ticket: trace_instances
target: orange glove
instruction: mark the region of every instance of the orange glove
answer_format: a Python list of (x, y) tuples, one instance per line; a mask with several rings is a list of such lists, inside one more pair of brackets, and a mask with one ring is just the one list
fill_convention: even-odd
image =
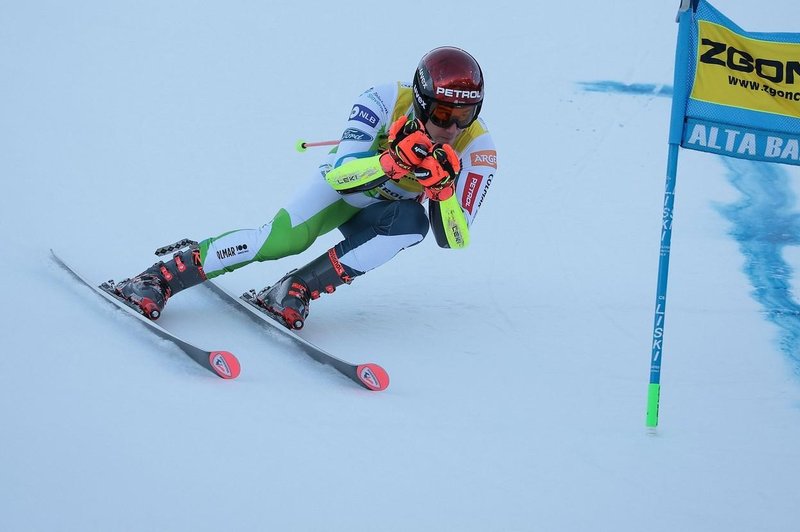
[(443, 201), (451, 197), (455, 191), (455, 181), (461, 170), (460, 160), (454, 149), (448, 144), (435, 144), (431, 150), (431, 154), (422, 161), (415, 172), (419, 183), (425, 187), (425, 196), (434, 201)]
[(423, 124), (419, 119), (411, 120), (403, 115), (390, 126), (388, 138), (388, 147), (381, 155), (379, 161), (384, 172), (391, 179), (399, 180), (417, 167), (429, 153), (433, 145), (432, 141), (425, 131)]

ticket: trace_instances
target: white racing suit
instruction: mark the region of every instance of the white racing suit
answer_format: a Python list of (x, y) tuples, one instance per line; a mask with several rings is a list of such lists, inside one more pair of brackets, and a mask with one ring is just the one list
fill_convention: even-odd
[[(389, 180), (370, 190), (343, 195), (332, 188), (325, 179), (326, 173), (351, 161), (377, 155), (387, 148), (387, 129), (399, 116), (414, 116), (411, 86), (401, 82), (371, 88), (362, 94), (352, 108), (338, 147), (314, 173), (309, 182), (270, 222), (257, 229), (239, 229), (200, 242), (200, 254), (203, 268), (209, 279), (234, 270), (255, 261), (273, 260), (303, 252), (321, 235), (338, 228), (345, 238), (331, 250), (350, 279), (379, 266), (393, 258), (398, 252), (422, 241), (431, 226), (440, 246), (449, 247), (442, 233), (441, 221), (430, 208), (430, 222), (423, 205), (423, 187), (410, 175), (398, 181)], [(453, 147), (462, 159), (462, 169), (456, 181), (456, 193), (467, 227), (472, 223), (486, 195), (497, 168), (495, 147), (483, 121), (479, 119), (455, 138)]]

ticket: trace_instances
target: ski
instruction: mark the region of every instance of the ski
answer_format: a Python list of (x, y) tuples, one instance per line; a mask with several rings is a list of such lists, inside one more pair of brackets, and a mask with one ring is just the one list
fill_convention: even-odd
[(82, 283), (89, 287), (106, 300), (146, 325), (148, 329), (160, 337), (174, 343), (192, 359), (207, 370), (224, 379), (234, 379), (240, 375), (240, 364), (236, 357), (230, 352), (217, 350), (209, 351), (202, 349), (180, 338), (157, 324), (143, 315), (140, 309), (116, 294), (113, 281), (109, 281), (96, 286), (79, 273), (62, 259), (51, 249), (51, 254), (54, 261), (61, 267)]
[(288, 338), (307, 355), (316, 361), (330, 366), (359, 385), (371, 391), (383, 391), (389, 386), (389, 375), (380, 365), (373, 363), (353, 364), (340, 359), (330, 354), (299, 336), (274, 319), (270, 314), (255, 303), (255, 291), (251, 290), (237, 298), (210, 281), (202, 283), (223, 299), (261, 324), (265, 324)]

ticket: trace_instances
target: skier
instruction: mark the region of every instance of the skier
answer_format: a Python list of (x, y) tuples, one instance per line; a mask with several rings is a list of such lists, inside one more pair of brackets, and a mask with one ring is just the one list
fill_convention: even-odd
[(486, 194), (497, 167), (495, 147), (484, 122), (478, 118), (483, 103), (484, 83), (481, 67), (469, 53), (456, 47), (439, 47), (422, 56), (411, 85), (399, 82), (372, 87), (361, 95), (352, 108), (338, 147), (314, 173), (310, 183), (261, 228), (236, 230), (206, 240), (116, 285), (117, 294), (139, 306), (147, 317), (157, 319), (169, 298), (180, 291), (256, 261), (274, 260), (303, 252), (320, 236), (338, 227), (345, 239), (308, 264), (292, 271), (257, 294), (257, 302), (290, 329), (301, 329), (308, 314), (310, 301), (391, 260), (399, 251), (422, 242), (431, 227), (440, 247), (463, 247), (468, 240), (468, 230)]

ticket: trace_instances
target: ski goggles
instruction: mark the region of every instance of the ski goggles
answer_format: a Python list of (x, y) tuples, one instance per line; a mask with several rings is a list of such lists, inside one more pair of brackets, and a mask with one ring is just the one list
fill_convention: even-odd
[(443, 128), (449, 128), (453, 123), (460, 129), (464, 129), (468, 127), (477, 119), (480, 109), (480, 104), (473, 104), (456, 106), (433, 100), (431, 106), (428, 116), (432, 123), (437, 126)]

